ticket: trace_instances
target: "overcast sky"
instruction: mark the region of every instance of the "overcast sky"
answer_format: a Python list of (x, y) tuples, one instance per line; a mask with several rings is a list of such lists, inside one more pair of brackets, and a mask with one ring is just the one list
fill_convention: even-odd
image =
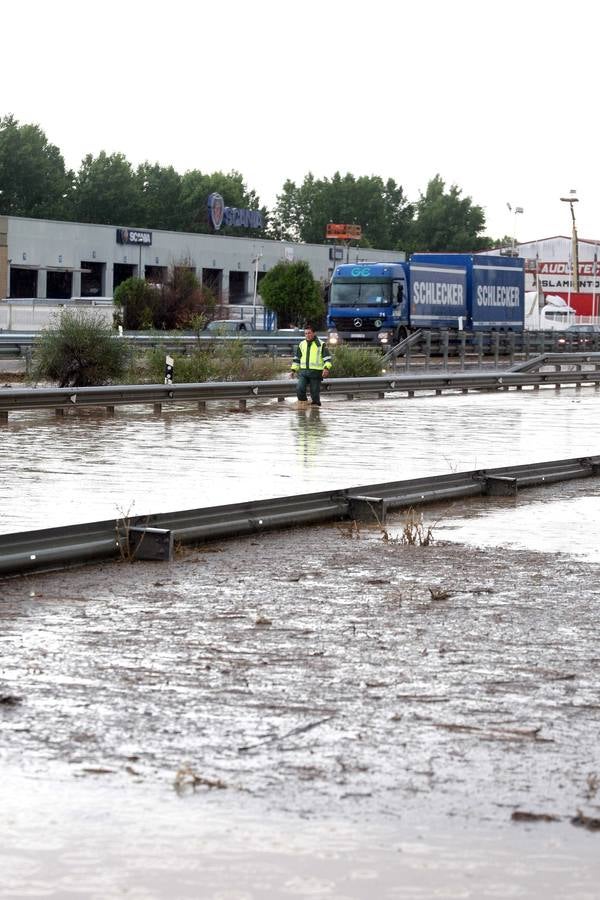
[[(287, 177), (300, 184), (309, 170), (317, 177), (330, 177), (336, 172), (393, 178), (413, 201), (436, 173), (485, 209), (488, 233), (495, 237), (514, 233), (523, 241), (571, 232), (570, 208), (559, 199), (575, 189), (579, 198), (576, 213), (580, 238), (600, 239), (600, 152), (596, 127), (600, 9), (582, 0), (504, 0), (496, 5), (469, 0), (396, 0), (268, 2), (264, 0), (142, 0), (105, 0), (91, 5), (77, 0), (24, 0), (3, 5), (1, 115), (13, 113), (21, 123), (37, 123), (60, 149), (68, 166), (77, 169), (85, 153), (122, 152), (135, 167), (145, 160), (175, 167), (180, 174), (189, 169), (238, 171), (263, 204), (272, 207)], [(524, 208), (523, 215), (510, 214), (506, 203)]]

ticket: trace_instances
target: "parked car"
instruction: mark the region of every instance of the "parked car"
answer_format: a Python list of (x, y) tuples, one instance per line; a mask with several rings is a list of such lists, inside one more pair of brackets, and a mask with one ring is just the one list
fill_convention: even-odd
[(206, 326), (205, 331), (210, 334), (226, 336), (242, 334), (246, 333), (250, 330), (247, 323), (241, 320), (228, 319), (230, 320), (213, 320)]
[(600, 343), (600, 325), (596, 324), (578, 324), (569, 325), (558, 339), (559, 344), (569, 344), (577, 346), (585, 346), (593, 343), (597, 344)]

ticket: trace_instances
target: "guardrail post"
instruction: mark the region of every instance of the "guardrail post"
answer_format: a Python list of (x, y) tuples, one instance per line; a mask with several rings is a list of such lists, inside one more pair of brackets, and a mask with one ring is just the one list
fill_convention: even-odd
[(239, 399), (238, 404), (238, 409), (241, 411), (245, 411), (247, 407), (247, 403), (246, 399)]
[(492, 336), (492, 346), (493, 348), (494, 362), (497, 367), (499, 365), (500, 345), (500, 336), (499, 332), (495, 331)]
[(113, 405), (108, 405), (105, 407), (106, 413), (107, 417), (114, 417), (115, 413), (115, 406)]
[(130, 526), (127, 530), (128, 551), (132, 559), (139, 560), (171, 561), (173, 557), (173, 532), (168, 529), (149, 527), (140, 527)]
[(485, 493), (489, 496), (512, 497), (517, 495), (518, 486), (516, 477), (496, 476), (485, 476), (484, 480), (485, 484)]
[(466, 333), (463, 331), (459, 333), (459, 347), (460, 369), (463, 372), (465, 367), (466, 343)]
[(55, 408), (55, 416), (60, 417), (64, 417), (65, 413), (65, 412), (64, 408)]
[(448, 368), (449, 342), (449, 335), (448, 331), (444, 331), (441, 335), (443, 362), (444, 368)]
[(508, 337), (509, 362), (511, 366), (514, 364), (515, 350), (515, 336), (513, 332), (509, 332)]
[(481, 366), (483, 359), (484, 352), (483, 341), (484, 336), (482, 332), (477, 332), (475, 337), (477, 353), (477, 361), (479, 366)]
[(205, 410), (206, 408), (206, 401), (204, 400), (200, 400), (197, 402), (197, 406), (199, 410)]
[(156, 401), (153, 405), (153, 413), (156, 415), (161, 415), (162, 411), (162, 403)]
[(0, 424), (3, 424), (8, 422), (8, 411), (4, 410), (0, 411)]
[(364, 523), (375, 523), (381, 525), (386, 524), (387, 504), (385, 499), (380, 498), (356, 495), (356, 496), (348, 496), (349, 517), (353, 520)]
[(431, 331), (428, 331), (425, 336), (425, 371), (429, 371), (431, 359)]

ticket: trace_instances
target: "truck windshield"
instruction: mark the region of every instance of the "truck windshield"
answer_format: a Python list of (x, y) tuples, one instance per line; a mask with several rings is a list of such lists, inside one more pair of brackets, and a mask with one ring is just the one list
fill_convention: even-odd
[(337, 307), (361, 307), (369, 306), (378, 307), (391, 304), (391, 282), (358, 281), (353, 279), (351, 283), (341, 282), (333, 282), (331, 286), (329, 301), (330, 306)]

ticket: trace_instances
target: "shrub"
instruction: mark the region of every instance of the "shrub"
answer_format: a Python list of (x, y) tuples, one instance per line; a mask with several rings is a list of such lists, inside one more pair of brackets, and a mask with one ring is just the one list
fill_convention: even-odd
[(154, 321), (155, 327), (168, 330), (189, 326), (196, 329), (201, 318), (208, 322), (213, 316), (218, 301), (215, 294), (209, 287), (202, 287), (195, 273), (185, 260), (170, 267), (166, 281), (159, 293), (159, 302)]
[[(193, 383), (211, 381), (221, 381), (270, 380), (289, 367), (285, 360), (268, 357), (253, 357), (245, 354), (242, 340), (234, 340), (217, 344), (212, 344), (197, 348), (186, 354), (170, 354), (174, 359), (174, 383)], [(145, 358), (144, 373), (145, 380), (151, 383), (163, 383), (165, 366), (165, 350), (156, 349), (149, 352)]]
[(213, 318), (217, 303), (216, 295), (212, 290), (201, 286), (196, 275), (184, 261), (170, 267), (164, 284), (156, 286), (150, 284), (143, 279), (135, 277), (127, 279), (118, 286), (114, 294), (114, 301), (121, 314), (122, 324), (127, 329), (134, 330), (155, 328), (161, 330), (172, 330), (188, 326), (198, 330), (201, 324)]
[(122, 323), (125, 329), (134, 330), (151, 328), (154, 323), (160, 303), (160, 292), (143, 279), (132, 277), (122, 282), (116, 289), (114, 293), (114, 304), (122, 310)]
[(56, 325), (44, 330), (34, 344), (33, 371), (36, 378), (47, 378), (58, 383), (60, 387), (76, 387), (101, 385), (120, 380), (127, 366), (129, 352), (127, 344), (116, 336), (113, 330), (100, 316), (80, 310), (64, 310)]
[(333, 360), (331, 373), (333, 377), (372, 377), (381, 375), (382, 365), (382, 358), (379, 350), (352, 347), (342, 344), (332, 352)]

